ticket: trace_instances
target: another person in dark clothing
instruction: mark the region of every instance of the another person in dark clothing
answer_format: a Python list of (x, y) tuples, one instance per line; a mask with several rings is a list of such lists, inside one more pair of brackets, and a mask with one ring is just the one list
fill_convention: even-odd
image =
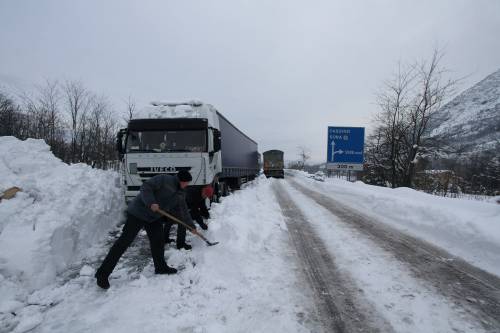
[(162, 216), (156, 212), (160, 209), (167, 211), (178, 217), (184, 222), (194, 228), (196, 228), (191, 218), (187, 207), (184, 189), (188, 186), (192, 178), (189, 172), (185, 171), (180, 171), (177, 176), (167, 175), (157, 175), (144, 182), (137, 197), (129, 203), (127, 210), (127, 219), (123, 228), (122, 233), (111, 248), (108, 254), (96, 272), (97, 286), (107, 290), (110, 286), (108, 279), (122, 255), (133, 241), (141, 229), (145, 228), (149, 239), (155, 270), (155, 274), (173, 274), (177, 272), (176, 268), (169, 267), (166, 262), (164, 256), (164, 247), (165, 241), (163, 235)]
[[(186, 189), (186, 199), (191, 218), (198, 223), (203, 230), (207, 230), (208, 226), (204, 223), (203, 218), (210, 219), (210, 215), (205, 203), (205, 198), (211, 198), (213, 194), (213, 189), (210, 185), (202, 188), (193, 186)], [(186, 236), (186, 228), (181, 225), (177, 225), (177, 232), (176, 245), (177, 249), (184, 249), (189, 250), (193, 247), (185, 242)], [(164, 230), (166, 243), (170, 243), (174, 241), (170, 237), (171, 228), (174, 223), (167, 219)]]
[(206, 198), (210, 199), (213, 195), (214, 191), (212, 186), (206, 186), (201, 189), (201, 194), (199, 190), (193, 193), (190, 191), (188, 191), (187, 196), (187, 202), (189, 210), (190, 210), (191, 218), (198, 223), (203, 230), (207, 230), (208, 226), (204, 223), (203, 219), (209, 219), (210, 215), (207, 207), (206, 206)]

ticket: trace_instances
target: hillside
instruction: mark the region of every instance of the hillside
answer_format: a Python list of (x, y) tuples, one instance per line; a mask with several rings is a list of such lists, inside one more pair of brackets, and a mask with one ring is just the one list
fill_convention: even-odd
[(430, 125), (430, 137), (437, 140), (441, 152), (450, 158), (457, 157), (465, 157), (473, 153), (485, 152), (492, 152), (500, 149), (500, 70), (498, 70), (470, 88), (461, 93), (451, 101), (445, 105), (438, 111)]

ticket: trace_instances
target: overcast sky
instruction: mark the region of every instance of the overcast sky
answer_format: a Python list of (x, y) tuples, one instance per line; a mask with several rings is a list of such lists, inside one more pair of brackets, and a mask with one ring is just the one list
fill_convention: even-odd
[(118, 111), (124, 110), (123, 100), (132, 95), (140, 106), (157, 99), (172, 100), (196, 98), (214, 105), (231, 121), (259, 143), (259, 150), (280, 149), (285, 151), (286, 159), (297, 159), (297, 145), (309, 147), (314, 163), (326, 160), (326, 126), (357, 126), (370, 127), (370, 121), (376, 109), (375, 94), (381, 83), (395, 71), (398, 61), (409, 62), (430, 57), (435, 46), (445, 49), (444, 64), (455, 77), (467, 76), (461, 87), (465, 89), (500, 67), (500, 0), (367, 1), (270, 1), (164, 1), (46, 1), (0, 0), (0, 83), (6, 85), (29, 86), (44, 79), (79, 79), (91, 90), (108, 95)]

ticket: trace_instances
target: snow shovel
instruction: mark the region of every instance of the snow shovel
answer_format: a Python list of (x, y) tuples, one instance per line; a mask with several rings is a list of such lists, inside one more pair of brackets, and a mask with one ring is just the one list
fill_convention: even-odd
[(22, 191), (22, 189), (18, 187), (11, 187), (3, 192), (1, 196), (0, 194), (0, 201), (3, 199), (9, 199), (13, 198), (16, 194), (17, 192)]
[(177, 223), (182, 225), (192, 232), (194, 234), (198, 236), (204, 240), (208, 246), (212, 246), (217, 244), (220, 242), (211, 242), (208, 240), (201, 234), (195, 229), (191, 227), (185, 223), (168, 213), (160, 209), (159, 208), (157, 212), (158, 212), (162, 215), (172, 220)]

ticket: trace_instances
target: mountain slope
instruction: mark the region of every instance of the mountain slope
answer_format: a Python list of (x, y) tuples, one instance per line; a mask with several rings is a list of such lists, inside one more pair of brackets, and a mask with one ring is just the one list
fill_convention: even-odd
[(438, 141), (443, 152), (451, 155), (460, 156), (466, 156), (473, 153), (494, 151), (500, 148), (500, 70), (491, 74), (481, 81), (463, 92), (441, 108), (436, 114), (430, 125), (430, 137)]

